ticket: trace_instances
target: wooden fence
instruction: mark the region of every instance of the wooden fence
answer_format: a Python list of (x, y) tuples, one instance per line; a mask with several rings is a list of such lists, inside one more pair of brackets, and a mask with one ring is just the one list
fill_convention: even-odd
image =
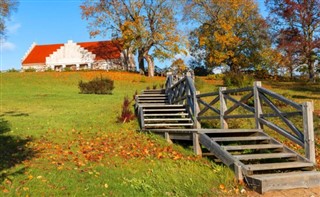
[[(219, 91), (201, 94), (197, 94), (193, 79), (188, 74), (182, 79), (174, 83), (173, 77), (170, 73), (167, 75), (166, 88), (166, 92), (168, 96), (170, 104), (184, 104), (186, 105), (194, 123), (194, 128), (201, 128), (199, 121), (215, 119), (220, 120), (220, 125), (222, 129), (228, 129), (227, 119), (249, 118), (253, 118), (255, 122), (255, 128), (260, 129), (265, 126), (277, 132), (288, 139), (304, 148), (306, 158), (315, 163), (315, 150), (314, 139), (313, 116), (313, 105), (311, 102), (307, 102), (300, 104), (294, 102), (261, 86), (261, 82), (254, 82), (253, 87), (248, 87), (236, 89), (227, 89), (224, 87), (220, 87)], [(296, 125), (296, 122), (289, 121), (291, 117), (296, 117), (302, 119), (302, 128)], [(290, 108), (290, 112), (282, 112), (282, 109), (276, 104), (281, 103)], [(279, 118), (285, 127), (279, 125), (267, 118)], [(244, 113), (238, 114), (231, 114), (240, 107)], [(227, 107), (227, 102), (231, 102), (231, 106)]]

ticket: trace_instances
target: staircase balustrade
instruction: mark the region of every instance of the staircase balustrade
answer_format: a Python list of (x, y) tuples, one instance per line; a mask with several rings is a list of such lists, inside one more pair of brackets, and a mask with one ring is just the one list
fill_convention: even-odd
[[(306, 158), (316, 164), (315, 155), (314, 135), (313, 122), (313, 104), (310, 102), (299, 104), (284, 97), (276, 93), (266, 89), (261, 86), (261, 82), (255, 82), (253, 87), (249, 87), (234, 89), (219, 88), (219, 91), (201, 94), (197, 94), (193, 79), (192, 79), (189, 73), (183, 78), (174, 83), (174, 77), (171, 73), (167, 73), (166, 90), (170, 104), (184, 104), (188, 106), (189, 112), (193, 118), (194, 128), (201, 128), (199, 121), (204, 120), (216, 119), (220, 120), (220, 125), (222, 129), (228, 129), (228, 119), (250, 118), (254, 118), (255, 122), (255, 128), (260, 129), (265, 126), (277, 132), (288, 139), (304, 148)], [(302, 119), (302, 125), (297, 126), (297, 122), (293, 122), (288, 118), (297, 117)], [(280, 126), (278, 122), (274, 122), (269, 118), (278, 118), (284, 124)], [(243, 109), (241, 114), (234, 114), (235, 110), (239, 108)], [(285, 107), (291, 107), (290, 111), (282, 112)], [(232, 105), (227, 106), (227, 102), (231, 103)], [(279, 106), (280, 103), (285, 106)]]

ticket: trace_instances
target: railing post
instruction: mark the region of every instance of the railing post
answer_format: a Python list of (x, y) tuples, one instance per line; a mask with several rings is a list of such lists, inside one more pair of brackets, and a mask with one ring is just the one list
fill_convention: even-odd
[(228, 129), (228, 125), (225, 119), (224, 118), (224, 114), (227, 109), (226, 100), (225, 102), (224, 96), (222, 91), (226, 90), (226, 87), (220, 87), (219, 90), (220, 106), (220, 121), (221, 129)]
[(255, 116), (255, 119), (256, 129), (262, 129), (264, 125), (260, 124), (259, 120), (261, 116), (262, 112), (263, 114), (261, 104), (259, 96), (259, 92), (258, 88), (261, 87), (261, 81), (256, 81), (255, 80), (253, 89), (254, 99)]
[(166, 93), (168, 97), (168, 101), (171, 105), (172, 101), (172, 90), (170, 88), (172, 87), (173, 83), (173, 79), (172, 72), (167, 72), (166, 76), (167, 76), (166, 80), (165, 89), (165, 93)]
[(314, 132), (313, 117), (313, 104), (310, 102), (306, 102), (302, 104), (303, 122), (304, 137), (304, 141), (305, 155), (311, 162), (316, 163), (315, 152)]

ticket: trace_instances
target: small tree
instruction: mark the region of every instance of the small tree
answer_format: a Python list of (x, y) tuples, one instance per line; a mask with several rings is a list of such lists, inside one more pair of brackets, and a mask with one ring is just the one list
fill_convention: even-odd
[(118, 118), (118, 122), (123, 122), (121, 123), (129, 122), (134, 119), (135, 116), (134, 115), (130, 108), (130, 107), (132, 100), (130, 101), (128, 96), (125, 96), (124, 99), (122, 107), (122, 111), (120, 116)]

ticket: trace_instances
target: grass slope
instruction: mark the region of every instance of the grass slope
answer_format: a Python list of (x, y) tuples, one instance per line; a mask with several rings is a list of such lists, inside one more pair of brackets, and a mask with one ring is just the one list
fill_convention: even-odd
[[(164, 83), (164, 78), (156, 77), (151, 79), (135, 74), (119, 72), (66, 72), (62, 73), (50, 72), (48, 73), (1, 73), (1, 96), (0, 121), (2, 126), (0, 130), (0, 196), (113, 196), (206, 196), (237, 195), (243, 186), (235, 183), (233, 174), (229, 169), (215, 164), (209, 160), (195, 157), (192, 152), (175, 145), (169, 145), (163, 139), (150, 134), (142, 134), (135, 131), (138, 127), (136, 121), (124, 124), (115, 122), (121, 110), (124, 95), (132, 96), (136, 90), (139, 92), (149, 86), (158, 85)], [(78, 83), (81, 79), (85, 81), (99, 76), (107, 76), (115, 81), (115, 88), (112, 95), (87, 95), (79, 94)]]

